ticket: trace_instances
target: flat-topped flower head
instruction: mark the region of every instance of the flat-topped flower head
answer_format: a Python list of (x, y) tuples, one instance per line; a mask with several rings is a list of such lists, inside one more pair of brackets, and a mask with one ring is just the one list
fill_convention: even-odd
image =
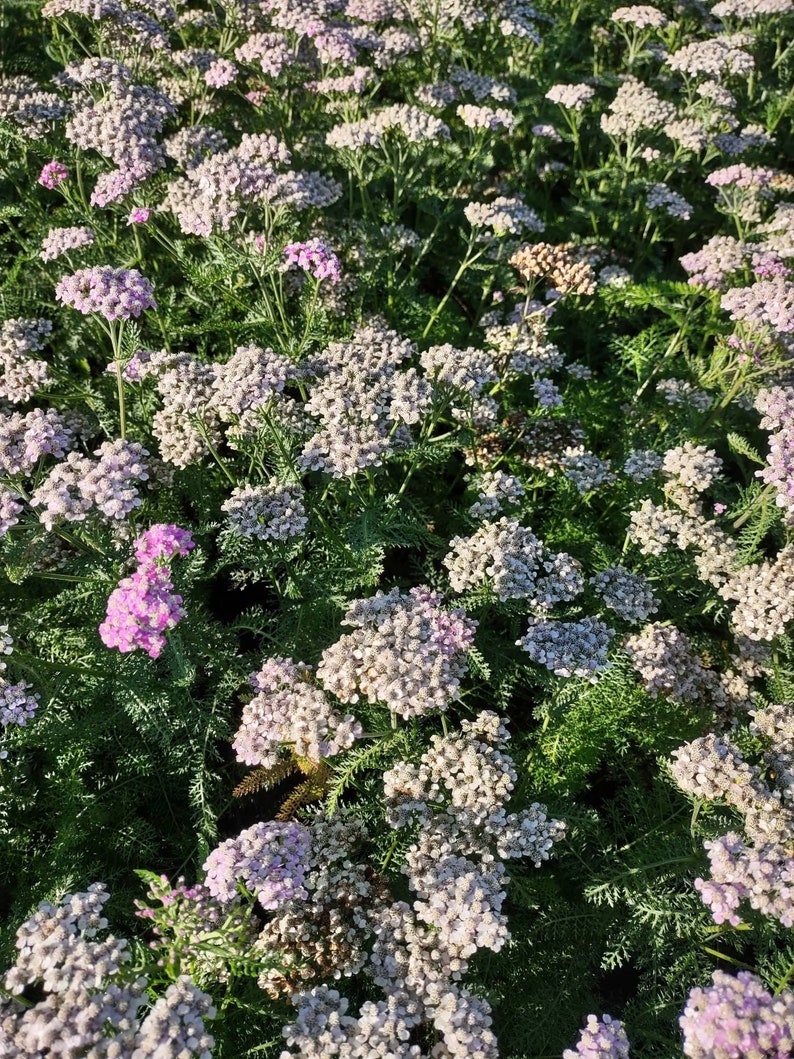
[(68, 168), (61, 162), (54, 160), (45, 165), (42, 169), (38, 178), (38, 183), (48, 189), (53, 190), (59, 186), (62, 182), (68, 178)]
[(139, 316), (145, 309), (156, 308), (151, 282), (135, 269), (116, 269), (110, 266), (97, 266), (79, 270), (72, 275), (63, 277), (56, 286), (56, 299), (84, 314), (99, 313), (108, 321), (123, 320)]

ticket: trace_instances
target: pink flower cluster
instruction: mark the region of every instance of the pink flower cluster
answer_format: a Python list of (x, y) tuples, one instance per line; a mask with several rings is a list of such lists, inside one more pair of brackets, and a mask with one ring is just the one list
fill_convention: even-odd
[(185, 556), (194, 546), (190, 532), (174, 525), (156, 524), (135, 541), (135, 554), (139, 564), (138, 569), (129, 577), (122, 579), (109, 597), (105, 621), (98, 627), (103, 644), (109, 647), (117, 647), (123, 654), (139, 648), (145, 650), (151, 658), (158, 658), (166, 642), (165, 632), (174, 627), (184, 615), (181, 596), (174, 592), (167, 564), (177, 555)]
[(56, 299), (75, 308), (83, 314), (98, 313), (107, 320), (128, 319), (132, 316), (138, 317), (143, 310), (156, 307), (151, 282), (135, 269), (116, 269), (110, 266), (97, 266), (79, 270), (72, 275), (63, 276), (56, 286)]
[(341, 281), (341, 266), (338, 257), (325, 243), (318, 239), (313, 239), (303, 243), (292, 243), (285, 246), (284, 251), (287, 267), (291, 268), (295, 265), (319, 280), (328, 279), (335, 283)]
[(67, 167), (61, 162), (53, 160), (45, 165), (42, 169), (38, 179), (38, 183), (48, 189), (53, 190), (65, 180), (68, 178), (68, 172)]

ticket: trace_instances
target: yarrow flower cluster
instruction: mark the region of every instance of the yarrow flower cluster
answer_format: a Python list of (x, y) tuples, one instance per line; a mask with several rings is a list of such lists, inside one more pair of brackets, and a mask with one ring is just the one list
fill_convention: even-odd
[(265, 486), (248, 486), (236, 487), (221, 508), (227, 513), (229, 524), (235, 534), (241, 537), (251, 537), (263, 540), (285, 540), (303, 533), (308, 521), (303, 503), (304, 491), (299, 485), (284, 485), (273, 479)]
[(608, 1015), (599, 1018), (592, 1014), (587, 1017), (587, 1024), (580, 1034), (580, 1038), (574, 1049), (567, 1049), (563, 1052), (562, 1059), (629, 1059), (630, 1051), (629, 1041), (622, 1023)]
[(405, 718), (420, 716), (431, 710), (445, 710), (457, 696), (461, 678), (466, 671), (465, 656), (473, 642), (476, 625), (461, 609), (448, 610), (442, 607), (443, 595), (420, 586), (403, 595), (396, 588), (387, 594), (380, 592), (370, 599), (353, 601), (343, 619), (344, 624), (356, 628), (324, 651), (316, 673), (325, 687), (344, 703), (357, 703), (361, 697), (372, 704), (383, 703), (396, 714)]
[(72, 275), (63, 277), (56, 286), (56, 299), (84, 314), (97, 312), (109, 321), (124, 320), (139, 316), (145, 309), (156, 308), (152, 284), (135, 269), (117, 269), (110, 266), (98, 266), (80, 270)]
[(789, 1055), (794, 1047), (794, 993), (785, 989), (775, 997), (771, 995), (757, 976), (747, 971), (740, 971), (734, 976), (718, 969), (713, 973), (711, 986), (693, 989), (690, 993), (683, 1013), (679, 1020), (683, 1036), (683, 1053), (690, 1059), (737, 1059), (741, 1057), (783, 1057)]
[(227, 839), (212, 851), (203, 865), (206, 875), (204, 883), (210, 894), (223, 903), (232, 902), (237, 894), (237, 883), (242, 882), (265, 910), (275, 910), (294, 897), (307, 897), (303, 886), (310, 836), (308, 829), (299, 823), (270, 821), (252, 825), (234, 838)]
[(194, 1059), (210, 1059), (215, 1039), (206, 1031), (205, 1020), (214, 1019), (216, 1011), (209, 996), (199, 990), (188, 976), (181, 976), (149, 1007), (148, 979), (132, 970), (128, 941), (106, 933), (108, 924), (102, 909), (109, 896), (103, 885), (95, 882), (85, 893), (66, 894), (57, 906), (45, 901), (17, 932), (15, 964), (5, 974), (2, 981), (9, 995), (0, 1001), (0, 1032), (7, 1055), (19, 1056), (56, 1051), (67, 1041), (72, 1054), (126, 1055), (133, 1059), (157, 1055), (189, 1055)]
[(153, 660), (158, 658), (166, 644), (166, 632), (175, 627), (184, 615), (181, 596), (174, 593), (167, 564), (177, 555), (186, 555), (194, 546), (190, 532), (173, 525), (156, 524), (135, 541), (135, 553), (139, 563), (138, 569), (129, 577), (123, 579), (109, 597), (106, 618), (99, 628), (100, 636), (107, 647), (117, 647), (123, 654), (138, 649), (145, 650)]
[(38, 178), (38, 183), (49, 190), (53, 190), (68, 178), (68, 168), (61, 162), (53, 160), (45, 165), (41, 171)]
[(350, 747), (364, 733), (361, 726), (350, 713), (342, 716), (316, 679), (310, 666), (277, 656), (265, 661), (261, 669), (249, 679), (256, 694), (244, 707), (241, 722), (232, 744), (238, 759), (245, 764), (271, 768), (277, 764), (282, 748), (288, 747), (298, 756), (314, 762), (333, 756)]
[(314, 239), (307, 242), (287, 244), (283, 251), (288, 269), (295, 266), (310, 274), (317, 280), (329, 279), (333, 283), (337, 283), (342, 279), (341, 265), (338, 257), (325, 243), (318, 239)]

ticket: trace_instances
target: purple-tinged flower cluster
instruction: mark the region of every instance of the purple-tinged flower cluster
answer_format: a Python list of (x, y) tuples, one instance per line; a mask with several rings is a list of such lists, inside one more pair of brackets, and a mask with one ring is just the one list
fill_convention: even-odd
[(127, 226), (147, 223), (151, 215), (151, 209), (147, 207), (136, 207), (131, 210), (126, 222)]
[(186, 555), (194, 546), (190, 533), (174, 525), (156, 524), (135, 541), (135, 554), (139, 561), (138, 569), (129, 577), (123, 579), (109, 597), (106, 618), (99, 628), (100, 636), (107, 647), (117, 647), (123, 654), (138, 649), (146, 651), (151, 658), (158, 658), (166, 644), (166, 632), (175, 627), (184, 615), (181, 596), (174, 593), (167, 564), (177, 555)]
[(50, 229), (43, 241), (40, 256), (44, 262), (54, 260), (70, 251), (92, 245), (94, 241), (94, 233), (88, 228), (84, 226), (73, 227), (55, 228)]
[(45, 165), (40, 172), (37, 182), (49, 190), (53, 190), (66, 180), (69, 174), (66, 166), (60, 161), (53, 160)]
[(595, 682), (599, 673), (611, 667), (606, 655), (615, 632), (604, 623), (591, 617), (586, 617), (577, 621), (569, 622), (531, 618), (526, 635), (516, 642), (529, 656), (531, 660), (544, 666), (556, 675), (565, 677), (578, 676)]
[(336, 254), (322, 241), (318, 239), (313, 239), (306, 242), (291, 243), (285, 246), (283, 251), (288, 269), (295, 266), (310, 274), (317, 280), (329, 279), (334, 283), (339, 282), (342, 277), (340, 261)]
[(717, 969), (712, 975), (712, 985), (704, 988), (696, 987), (691, 991), (679, 1021), (683, 1035), (683, 1053), (690, 1059), (786, 1059), (794, 1048), (794, 993), (787, 989), (775, 996), (766, 991), (760, 978), (748, 971), (739, 971), (735, 977)]
[[(622, 1023), (608, 1015), (604, 1015), (601, 1019), (592, 1014), (587, 1017), (587, 1023), (580, 1033), (580, 1038), (574, 1049), (567, 1049), (563, 1052), (562, 1059), (628, 1059), (630, 1052), (630, 1044)], [(621, 11), (633, 9), (618, 9)]]
[(310, 847), (310, 831), (300, 823), (269, 821), (255, 824), (244, 830), (235, 838), (227, 839), (211, 852), (203, 866), (206, 873), (205, 884), (211, 895), (224, 903), (233, 901), (238, 893), (237, 885), (240, 881), (253, 893), (264, 910), (275, 910), (294, 897), (307, 897), (303, 886)]
[(285, 540), (303, 533), (308, 522), (303, 502), (304, 492), (300, 485), (284, 485), (273, 479), (266, 485), (237, 487), (221, 507), (227, 514), (230, 527), (236, 536), (256, 538), (262, 540)]
[(142, 311), (156, 307), (153, 295), (153, 285), (135, 269), (117, 269), (110, 266), (97, 266), (92, 268), (79, 270), (71, 276), (64, 276), (56, 286), (56, 299), (84, 314), (97, 312), (109, 321), (124, 320), (139, 316)]

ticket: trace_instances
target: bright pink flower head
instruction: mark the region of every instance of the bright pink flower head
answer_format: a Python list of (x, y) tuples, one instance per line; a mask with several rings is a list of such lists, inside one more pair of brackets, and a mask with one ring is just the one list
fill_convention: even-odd
[(135, 555), (141, 564), (153, 564), (159, 561), (167, 563), (177, 555), (186, 556), (190, 550), (195, 547), (190, 531), (181, 528), (173, 524), (153, 524), (135, 543)]
[(48, 189), (53, 190), (65, 180), (68, 178), (68, 172), (67, 167), (61, 162), (54, 160), (44, 166), (38, 178), (38, 183)]
[(166, 642), (165, 632), (174, 627), (183, 616), (182, 597), (174, 593), (168, 569), (151, 564), (142, 566), (130, 577), (123, 579), (108, 599), (106, 620), (99, 626), (99, 633), (106, 646), (118, 648), (123, 654), (139, 648), (145, 650), (151, 658), (158, 658)]
[(150, 208), (144, 207), (133, 208), (127, 219), (127, 226), (134, 224), (142, 224), (148, 221), (152, 212)]

